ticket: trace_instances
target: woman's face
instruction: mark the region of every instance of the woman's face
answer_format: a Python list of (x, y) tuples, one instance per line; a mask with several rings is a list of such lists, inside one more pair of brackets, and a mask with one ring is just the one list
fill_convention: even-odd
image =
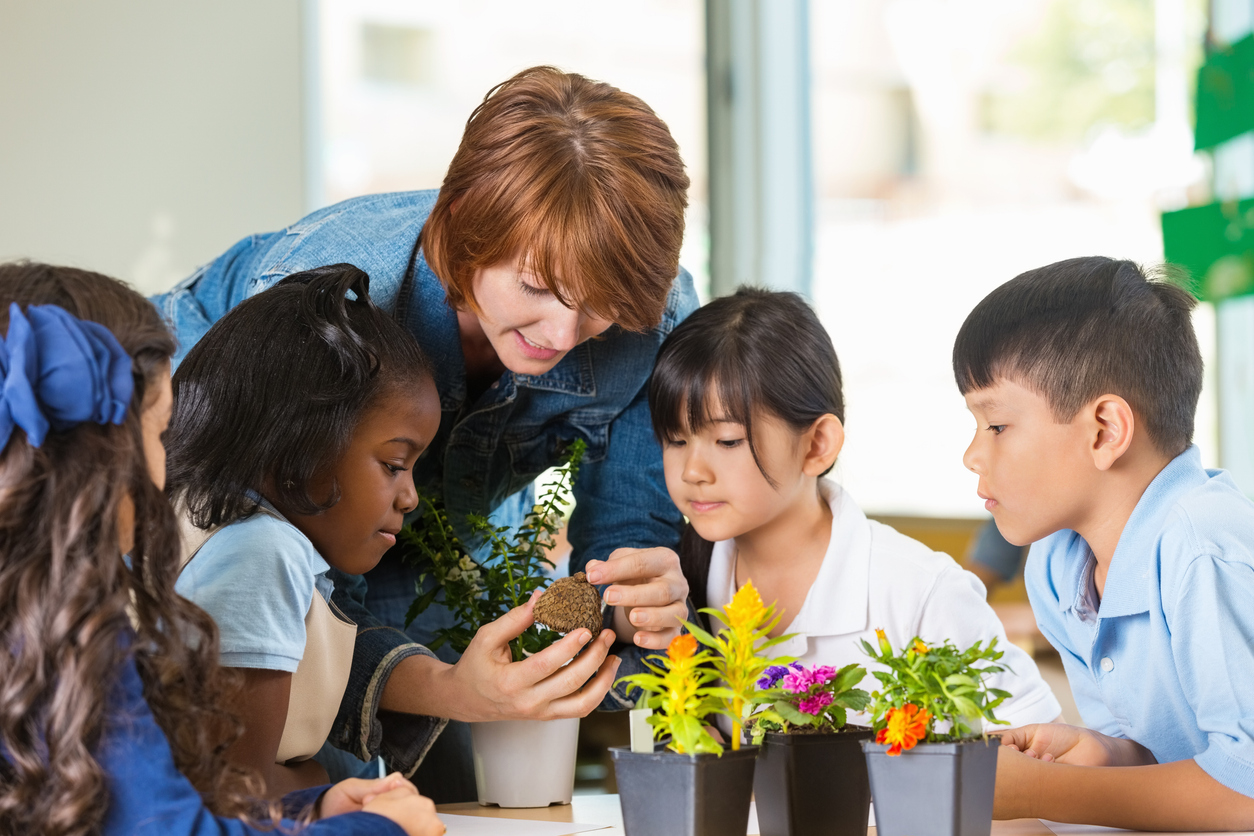
[(567, 306), (557, 299), (540, 278), (523, 267), (521, 261), (516, 263), (505, 262), (480, 269), (473, 280), (474, 297), (480, 309), (476, 318), (503, 365), (511, 371), (519, 374), (540, 375), (551, 369), (576, 345), (607, 330), (614, 323)]

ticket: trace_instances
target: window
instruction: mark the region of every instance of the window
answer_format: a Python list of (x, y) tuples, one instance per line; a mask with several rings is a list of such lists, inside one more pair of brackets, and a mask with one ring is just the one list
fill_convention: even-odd
[[(973, 517), (985, 514), (961, 458), (975, 426), (953, 381), (950, 360), (954, 337), (968, 312), (990, 290), (1027, 269), (1074, 256), (1100, 254), (1154, 264), (1163, 258), (1158, 212), (1180, 206), (1209, 180), (1205, 166), (1192, 152), (1190, 99), (1206, 20), (1203, 0), (1017, 0), (1009, 2), (902, 0), (812, 0), (813, 113), (817, 216), (814, 300), (834, 340), (845, 376), (849, 439), (835, 472), (867, 510), (883, 513)], [(1216, 452), (1214, 403), (1204, 392), (1196, 437), (1211, 465)], [(1213, 313), (1205, 307), (1195, 319), (1204, 348), (1213, 344)]]

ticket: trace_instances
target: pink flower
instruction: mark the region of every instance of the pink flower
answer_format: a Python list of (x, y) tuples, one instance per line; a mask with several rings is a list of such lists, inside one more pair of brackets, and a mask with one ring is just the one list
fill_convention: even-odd
[(807, 698), (801, 701), (798, 706), (799, 711), (812, 715), (817, 715), (821, 713), (824, 708), (831, 704), (833, 697), (831, 693), (824, 691)]
[(836, 676), (837, 670), (832, 666), (816, 666), (811, 669), (815, 684), (825, 684)]
[(786, 691), (793, 693), (806, 693), (815, 682), (812, 672), (807, 669), (801, 669), (788, 674), (781, 679), (779, 685)]
[(819, 665), (809, 668), (804, 668), (790, 672), (780, 680), (780, 687), (791, 693), (804, 693), (817, 685), (823, 685), (835, 677), (837, 670), (830, 666)]

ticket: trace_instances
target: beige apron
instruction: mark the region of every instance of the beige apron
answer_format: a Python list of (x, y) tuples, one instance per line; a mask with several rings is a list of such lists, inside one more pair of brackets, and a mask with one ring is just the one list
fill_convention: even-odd
[[(303, 656), (292, 676), (287, 716), (276, 758), (277, 764), (310, 759), (322, 746), (329, 734), (348, 683), (356, 635), (356, 625), (348, 619), (315, 588), (309, 610), (305, 616), (306, 640)], [(185, 513), (179, 513), (183, 549), (180, 571), (221, 527), (205, 530), (194, 527)], [(264, 507), (259, 507), (258, 512), (281, 518)]]

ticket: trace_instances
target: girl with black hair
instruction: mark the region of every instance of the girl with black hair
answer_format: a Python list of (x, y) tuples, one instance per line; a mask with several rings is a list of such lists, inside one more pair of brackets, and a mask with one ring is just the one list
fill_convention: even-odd
[(399, 775), (373, 781), (354, 780), (285, 798), (282, 805), (257, 801), (260, 785), (256, 774), (229, 763), (222, 754), (240, 734), (239, 723), (223, 707), (236, 682), (218, 663), (218, 631), (209, 615), (174, 592), (180, 540), (175, 515), (164, 496), (165, 456), (161, 441), (171, 410), (169, 361), (176, 344), (153, 307), (125, 284), (92, 272), (37, 264), (0, 265), (0, 499), (0, 833), (49, 836), (251, 834), (304, 827), (307, 833), (435, 835), (444, 831), (430, 803)]
[(663, 447), (664, 474), (671, 499), (688, 519), (680, 549), (681, 563), (695, 607), (723, 607), (750, 578), (766, 602), (774, 601), (783, 615), (772, 635), (797, 634), (776, 650), (807, 665), (872, 664), (859, 648), (861, 638), (875, 643), (875, 629), (883, 629), (896, 648), (918, 635), (926, 641), (950, 639), (960, 646), (997, 637), (1011, 671), (991, 677), (989, 685), (1012, 693), (997, 713), (1014, 726), (1056, 719), (1062, 710), (1028, 654), (1008, 642), (978, 580), (951, 559), (865, 516), (840, 484), (826, 477), (844, 444), (844, 405), (839, 364), (830, 338), (807, 303), (797, 294), (742, 288), (699, 309), (675, 329), (661, 347), (648, 388), (654, 433)]
[[(174, 412), (170, 430), (170, 496), (184, 517), (184, 565), (176, 590), (211, 613), (219, 627), (223, 665), (241, 670), (244, 685), (235, 708), (246, 729), (228, 754), (234, 762), (262, 773), (270, 796), (327, 781), (325, 770), (312, 758), (327, 740), (348, 682), (357, 628), (331, 602), (330, 568), (357, 576), (373, 568), (395, 541), (405, 516), (419, 502), (410, 470), (435, 433), (441, 412), (430, 370), (415, 339), (370, 301), (368, 276), (351, 265), (334, 265), (294, 275), (233, 309), (192, 349), (174, 377)], [(434, 739), (444, 721), (427, 717), (427, 735)]]

